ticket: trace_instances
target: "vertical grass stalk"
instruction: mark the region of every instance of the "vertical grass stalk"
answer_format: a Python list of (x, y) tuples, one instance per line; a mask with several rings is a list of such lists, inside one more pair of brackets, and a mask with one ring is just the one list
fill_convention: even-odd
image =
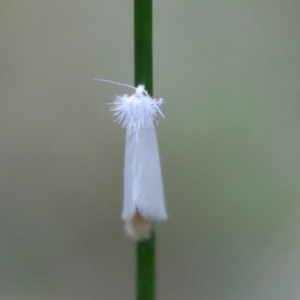
[[(153, 76), (152, 53), (152, 0), (134, 0), (134, 73), (135, 77), (134, 81), (136, 87), (140, 84), (144, 84), (146, 89), (150, 95), (153, 95)], [(136, 270), (136, 300), (155, 300), (155, 233), (153, 229), (149, 239), (140, 241), (137, 242), (136, 249), (136, 257), (137, 261)]]

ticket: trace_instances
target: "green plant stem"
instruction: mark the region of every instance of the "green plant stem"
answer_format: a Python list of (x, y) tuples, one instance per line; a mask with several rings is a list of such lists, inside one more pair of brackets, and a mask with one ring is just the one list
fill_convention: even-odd
[(146, 89), (151, 96), (153, 92), (153, 77), (152, 54), (152, 0), (134, 0), (134, 52), (135, 86), (139, 84), (144, 84)]
[(136, 300), (155, 300), (155, 233), (153, 230), (149, 239), (140, 241), (137, 242), (137, 293)]
[[(152, 54), (152, 0), (134, 0), (134, 63), (135, 85), (144, 84), (146, 89), (150, 95), (153, 95), (153, 77)], [(155, 300), (155, 232), (152, 231), (149, 239), (140, 241), (137, 242), (136, 248), (137, 256), (136, 276), (137, 280), (136, 295), (137, 300)]]

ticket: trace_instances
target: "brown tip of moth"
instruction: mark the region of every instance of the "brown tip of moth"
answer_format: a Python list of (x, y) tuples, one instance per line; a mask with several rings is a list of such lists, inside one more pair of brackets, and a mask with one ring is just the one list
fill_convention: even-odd
[(125, 221), (125, 229), (128, 235), (134, 239), (134, 240), (138, 240), (147, 239), (149, 238), (152, 227), (152, 222), (148, 220), (143, 218), (139, 212), (137, 211), (134, 216), (131, 220)]

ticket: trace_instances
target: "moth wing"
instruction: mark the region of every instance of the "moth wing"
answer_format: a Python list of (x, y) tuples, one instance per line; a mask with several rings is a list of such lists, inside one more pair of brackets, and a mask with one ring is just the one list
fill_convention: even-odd
[(126, 143), (124, 177), (124, 202), (123, 219), (126, 220), (130, 219), (134, 214), (136, 210), (146, 219), (157, 221), (161, 221), (166, 219), (167, 215), (164, 202), (164, 197), (162, 179), (159, 155), (156, 133), (154, 125), (147, 128), (142, 128), (139, 132), (138, 139), (127, 137)]
[(138, 147), (137, 140), (131, 135), (127, 132), (126, 136), (125, 151), (124, 174), (124, 198), (122, 218), (126, 221), (130, 220), (134, 217), (136, 210), (136, 206), (134, 200), (134, 191), (137, 184), (136, 180), (136, 176), (137, 154), (138, 154), (137, 147)]

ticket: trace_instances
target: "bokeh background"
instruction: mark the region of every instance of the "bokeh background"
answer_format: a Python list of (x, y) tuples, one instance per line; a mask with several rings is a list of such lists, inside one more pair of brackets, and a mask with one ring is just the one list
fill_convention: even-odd
[[(154, 1), (154, 95), (165, 99), (164, 117), (157, 130), (160, 148), (169, 220), (157, 226), (158, 286), (158, 300), (300, 300), (300, 100), (300, 2), (296, 0), (206, 1), (187, 0), (183, 1)], [(109, 0), (0, 0), (0, 300), (97, 300), (134, 300), (135, 282), (135, 245), (124, 233), (121, 218), (123, 173), (124, 131), (113, 120), (106, 104), (118, 94), (131, 93), (129, 89), (93, 81), (93, 76), (133, 84), (133, 1)]]

